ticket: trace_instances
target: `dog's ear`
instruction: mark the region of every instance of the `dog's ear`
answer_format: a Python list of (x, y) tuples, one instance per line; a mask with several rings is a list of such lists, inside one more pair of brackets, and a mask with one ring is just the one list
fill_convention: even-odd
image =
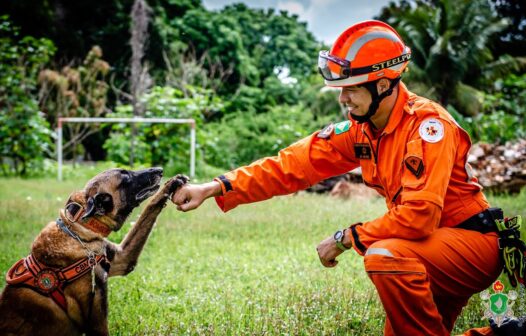
[(94, 215), (103, 215), (113, 210), (113, 200), (111, 195), (107, 193), (99, 193), (94, 196), (88, 199), (86, 207), (86, 211), (82, 218), (84, 220)]

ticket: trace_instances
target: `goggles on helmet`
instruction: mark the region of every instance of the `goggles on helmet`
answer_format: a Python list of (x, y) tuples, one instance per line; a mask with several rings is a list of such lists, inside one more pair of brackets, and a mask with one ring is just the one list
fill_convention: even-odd
[(411, 58), (410, 48), (406, 53), (394, 58), (368, 66), (355, 68), (351, 68), (351, 62), (347, 60), (330, 54), (329, 51), (324, 50), (319, 52), (318, 63), (318, 69), (323, 78), (328, 81), (333, 81), (346, 79), (352, 76), (357, 76), (367, 74), (378, 71), (409, 61)]
[(324, 50), (319, 52), (318, 64), (318, 68), (320, 73), (324, 79), (329, 81), (336, 80), (345, 79), (350, 77), (351, 71), (350, 63), (349, 61), (330, 54), (328, 50)]

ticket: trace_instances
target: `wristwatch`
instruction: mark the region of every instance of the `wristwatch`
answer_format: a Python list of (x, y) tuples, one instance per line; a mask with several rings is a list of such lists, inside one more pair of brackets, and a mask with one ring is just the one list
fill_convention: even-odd
[(350, 249), (350, 247), (348, 248), (343, 244), (343, 240), (345, 236), (346, 229), (342, 230), (336, 231), (333, 237), (335, 241), (337, 247), (343, 251), (346, 251)]

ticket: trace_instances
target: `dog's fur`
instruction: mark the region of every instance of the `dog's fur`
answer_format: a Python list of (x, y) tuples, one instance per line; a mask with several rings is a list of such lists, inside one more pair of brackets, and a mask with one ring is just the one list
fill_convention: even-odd
[[(103, 252), (106, 256), (110, 266), (98, 264), (95, 268), (95, 291), (93, 296), (91, 271), (65, 287), (64, 292), (67, 303), (67, 313), (51, 298), (39, 293), (33, 289), (14, 285), (6, 285), (0, 297), (0, 335), (78, 335), (84, 333), (91, 335), (108, 335), (108, 324), (107, 277), (128, 274), (133, 270), (156, 219), (172, 193), (187, 181), (186, 177), (178, 175), (167, 182), (155, 195), (143, 211), (134, 226), (119, 245), (110, 242), (101, 235), (83, 226), (81, 219), (74, 222), (62, 210), (61, 218), (71, 231), (77, 234), (90, 250)], [(132, 210), (158, 190), (163, 170), (157, 167), (140, 171), (129, 171), (121, 169), (113, 169), (103, 172), (89, 181), (83, 190), (72, 194), (67, 203), (76, 202), (85, 208), (84, 220), (94, 216), (114, 231), (119, 230)], [(60, 268), (70, 265), (86, 256), (86, 252), (81, 243), (60, 229), (55, 222), (51, 222), (41, 231), (32, 244), (32, 254), (40, 262), (49, 267)]]

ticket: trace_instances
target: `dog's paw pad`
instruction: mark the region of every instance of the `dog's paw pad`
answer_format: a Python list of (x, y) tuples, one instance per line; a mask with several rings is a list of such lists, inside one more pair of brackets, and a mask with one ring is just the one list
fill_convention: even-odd
[(190, 179), (186, 176), (181, 174), (179, 174), (174, 177), (173, 177), (166, 182), (166, 186), (168, 187), (168, 193), (170, 194), (174, 192), (183, 185), (187, 183)]
[(175, 178), (180, 185), (181, 186), (185, 184), (190, 181), (189, 177), (186, 176), (182, 174), (179, 174), (175, 176)]

